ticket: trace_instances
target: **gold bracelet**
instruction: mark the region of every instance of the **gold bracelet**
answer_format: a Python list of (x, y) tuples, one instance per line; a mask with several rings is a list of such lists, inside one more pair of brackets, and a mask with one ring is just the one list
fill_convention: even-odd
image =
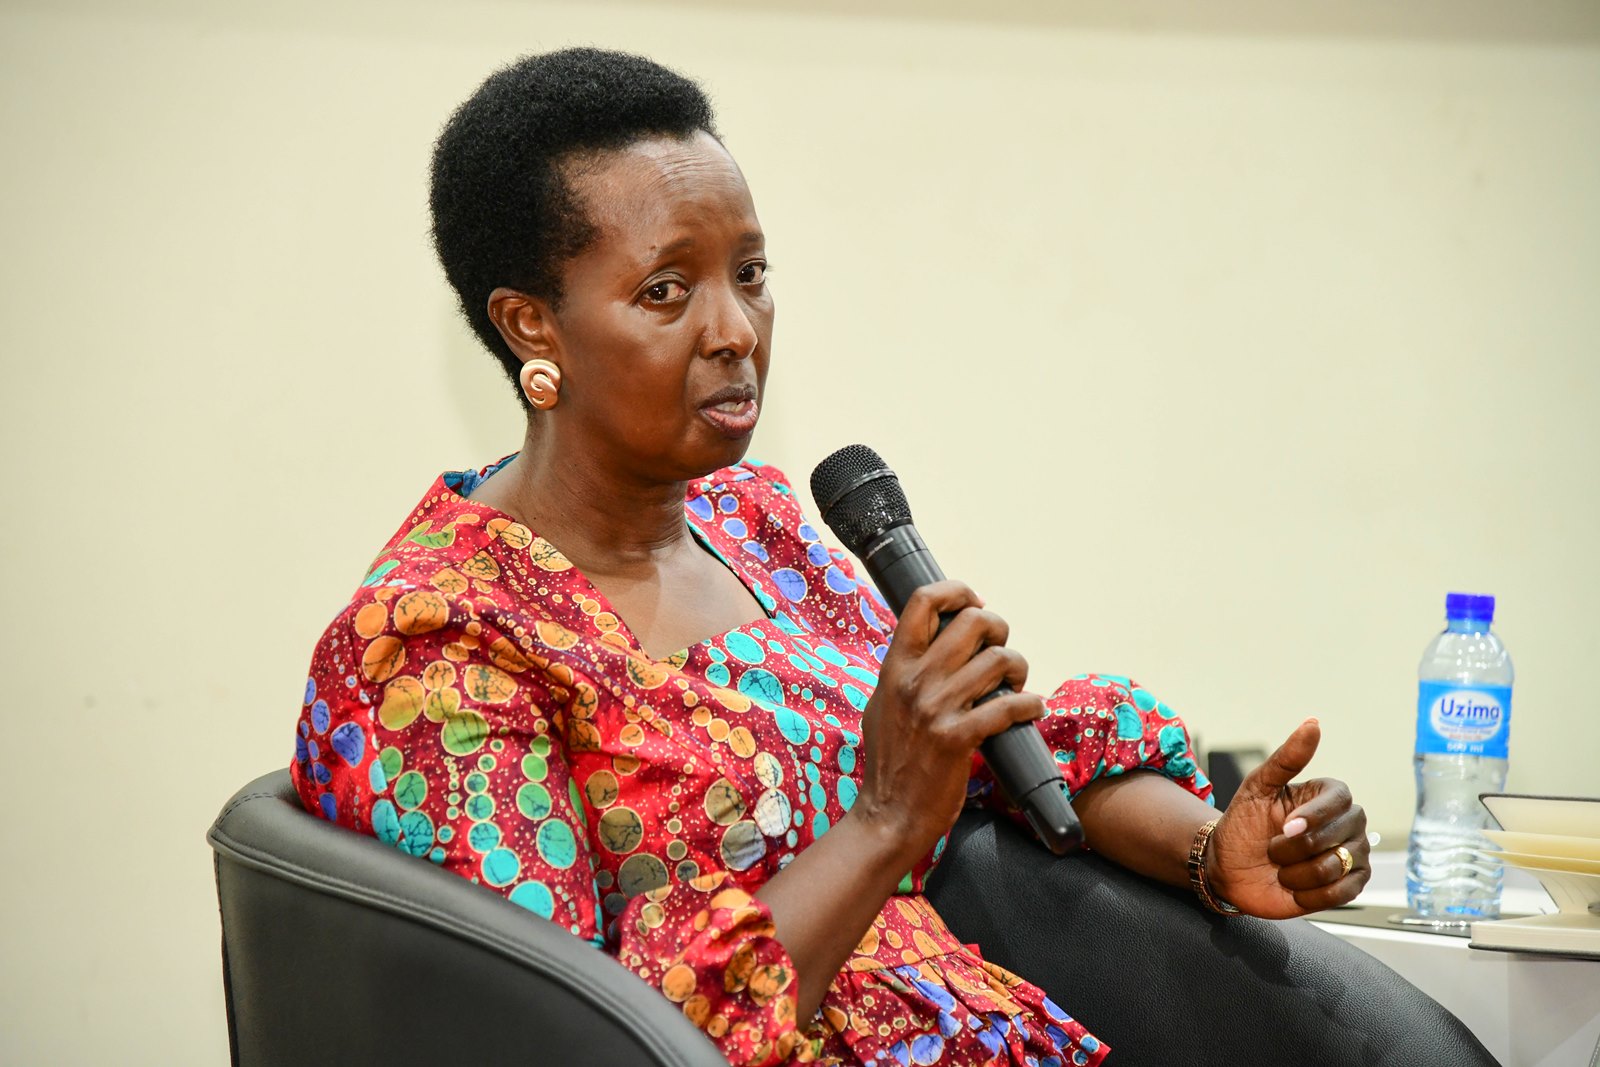
[(1187, 867), (1192, 888), (1205, 907), (1215, 913), (1223, 915), (1241, 915), (1241, 910), (1216, 896), (1211, 890), (1206, 880), (1204, 860), (1206, 848), (1219, 820), (1213, 819), (1199, 828), (1192, 843), (1187, 862)]

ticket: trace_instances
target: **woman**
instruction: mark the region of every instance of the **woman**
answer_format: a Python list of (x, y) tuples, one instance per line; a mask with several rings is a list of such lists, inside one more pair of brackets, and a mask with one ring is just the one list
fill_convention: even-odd
[[(1090, 846), (1144, 874), (1195, 889), (1206, 906), (1277, 918), (1348, 902), (1368, 878), (1364, 816), (1340, 782), (1291, 783), (1318, 743), (1314, 720), (1299, 727), (1218, 820), (1179, 719), (1127, 678), (1091, 675), (1069, 681), (1047, 700), (1025, 692), (1026, 663), (1006, 646), (1007, 626), (964, 584), (944, 581), (916, 595), (897, 623), (805, 520), (782, 474), (743, 459), (762, 404), (774, 316), (762, 232), (743, 176), (716, 136), (709, 104), (695, 85), (639, 57), (575, 49), (523, 60), (492, 76), (453, 116), (435, 148), (432, 196), (437, 251), (468, 319), (528, 401), (523, 450), (481, 471), (442, 475), (406, 520), (315, 651), (296, 743), (295, 778), (307, 808), (463, 875), (602, 947), (676, 1003), (736, 1063), (1096, 1063), (1108, 1050), (1032, 985), (990, 964), (951, 935), (919, 892), (963, 803), (996, 803), (977, 745), (1013, 722), (1037, 720), (1061, 763)], [(1004, 680), (1016, 694), (970, 706)]]

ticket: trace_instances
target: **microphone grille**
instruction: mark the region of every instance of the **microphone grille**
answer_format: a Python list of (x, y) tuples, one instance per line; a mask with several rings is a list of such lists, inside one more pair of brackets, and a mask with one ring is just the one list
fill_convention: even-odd
[(837, 450), (817, 465), (811, 476), (811, 490), (823, 519), (847, 549), (858, 554), (875, 537), (892, 527), (913, 521), (909, 504), (895, 474), (874, 450), (864, 445), (854, 444)]

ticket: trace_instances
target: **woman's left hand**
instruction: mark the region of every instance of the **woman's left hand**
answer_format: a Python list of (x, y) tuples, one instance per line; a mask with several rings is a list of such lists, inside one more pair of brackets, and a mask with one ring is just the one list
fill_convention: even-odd
[(1206, 855), (1206, 878), (1214, 894), (1248, 914), (1265, 918), (1288, 918), (1348, 903), (1363, 889), (1371, 875), (1365, 815), (1344, 782), (1324, 777), (1298, 783), (1292, 781), (1311, 761), (1320, 739), (1320, 726), (1314, 718), (1302, 723), (1264, 763), (1245, 778), (1212, 835)]

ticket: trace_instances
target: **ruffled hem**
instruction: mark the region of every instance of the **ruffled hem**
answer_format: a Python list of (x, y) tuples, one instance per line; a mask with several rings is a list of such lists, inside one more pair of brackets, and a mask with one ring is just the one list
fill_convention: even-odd
[(805, 1047), (795, 1061), (868, 1067), (907, 1067), (936, 1064), (942, 1067), (1094, 1067), (1102, 1062), (1110, 1050), (1036, 986), (981, 958), (975, 945), (962, 952), (952, 952), (910, 964), (845, 970), (831, 985), (818, 1016), (806, 1033)]

